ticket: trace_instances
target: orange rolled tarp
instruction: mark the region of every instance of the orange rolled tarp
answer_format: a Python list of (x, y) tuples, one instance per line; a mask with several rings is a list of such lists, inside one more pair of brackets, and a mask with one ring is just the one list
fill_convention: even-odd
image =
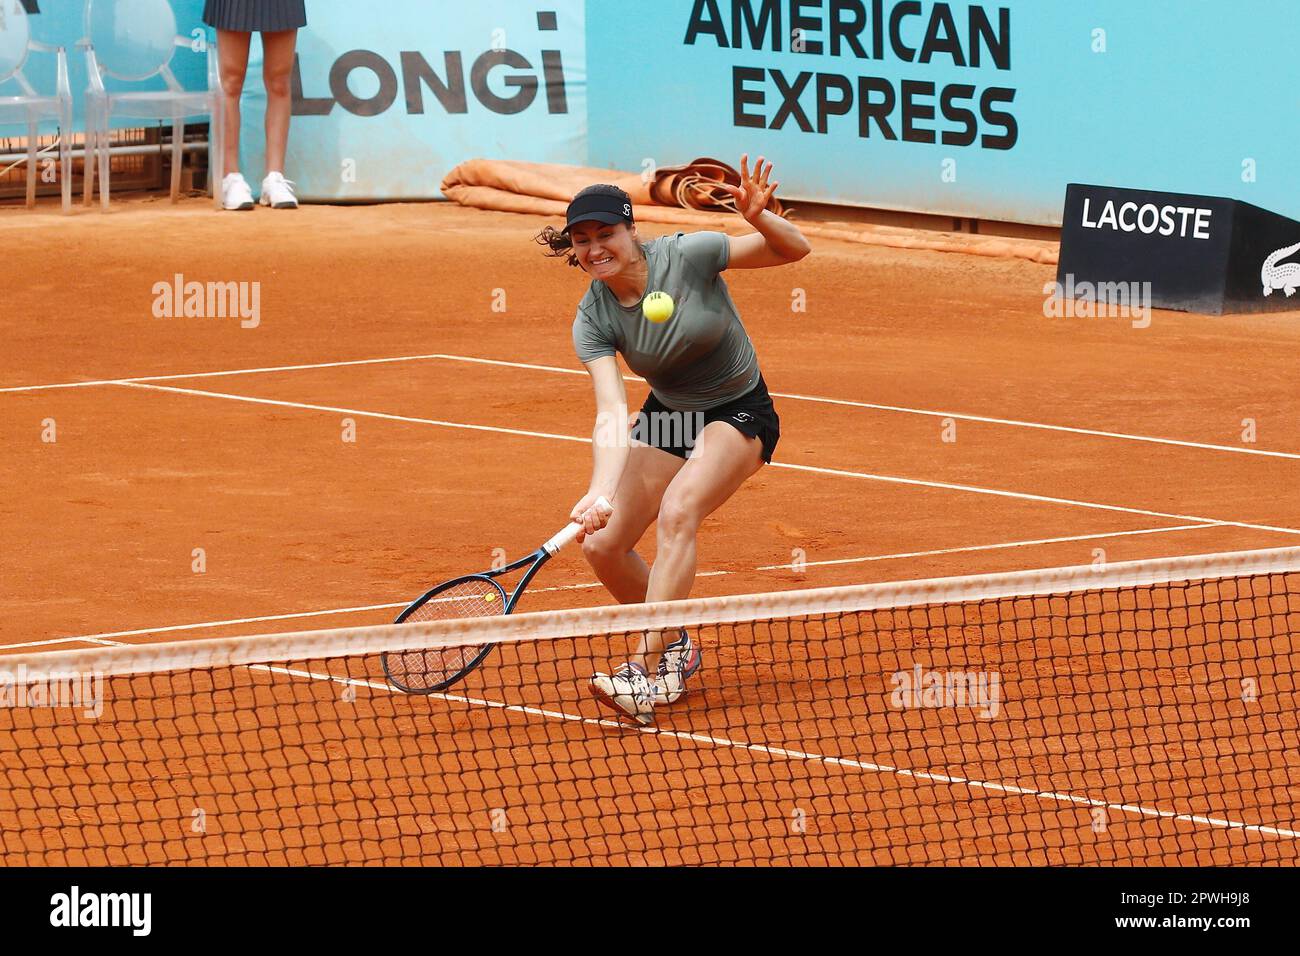
[[(632, 198), (635, 218), (640, 222), (689, 225), (720, 230), (748, 229), (728, 206), (726, 194), (710, 187), (716, 181), (738, 182), (734, 169), (718, 161), (704, 158), (681, 166), (659, 168), (651, 178), (635, 173), (597, 168), (505, 160), (472, 159), (454, 167), (440, 185), (448, 199), (469, 207), (553, 217), (562, 222), (569, 201), (578, 191), (595, 183), (608, 183), (624, 189)], [(949, 233), (861, 223), (799, 223), (804, 235), (882, 246), (952, 252), (1004, 258), (1019, 258), (1046, 264), (1056, 264), (1059, 244), (1049, 241)], [(791, 214), (774, 200), (769, 209), (785, 216)]]

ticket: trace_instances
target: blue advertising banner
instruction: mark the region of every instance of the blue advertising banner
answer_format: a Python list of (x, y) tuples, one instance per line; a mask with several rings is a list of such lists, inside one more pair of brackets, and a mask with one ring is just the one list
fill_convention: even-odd
[(661, 0), (653, 4), (589, 0), (590, 165), (631, 169), (676, 164), (705, 154), (735, 161), (743, 150), (773, 158), (785, 198), (1059, 225), (1066, 183), (1080, 181), (1234, 197), (1300, 217), (1300, 123), (1279, 120), (1278, 97), (1293, 89), (1300, 27), (1293, 0), (1181, 3), (1098, 0), (1085, 4), (1023, 0)]
[[(286, 175), (297, 183), (299, 197), (321, 200), (439, 199), (441, 179), (459, 162), (478, 157), (577, 164), (587, 161), (587, 125), (584, 0), (496, 0), (463, 6), (416, 0), (386, 0), (381, 15), (360, 12), (350, 3), (308, 3), (308, 27), (298, 34), (298, 56)], [(241, 167), (255, 190), (263, 174), (265, 93), (261, 80), (261, 43), (254, 42), (242, 104)]]
[[(1083, 5), (1043, 0), (541, 0), (488, 0), (471, 6), (424, 0), (385, 0), (381, 12), (350, 3), (307, 0), (309, 27), (299, 32), (287, 170), (304, 198), (330, 201), (439, 198), (441, 178), (463, 159), (487, 157), (641, 170), (711, 155), (735, 163), (742, 151), (771, 157), (785, 198), (1059, 226), (1066, 184), (1077, 182), (1235, 198), (1300, 219), (1300, 126), (1290, 108), (1300, 27), (1293, 0), (1240, 0), (1236, 3), (1098, 0)], [(36, 10), (30, 17), (35, 38), (68, 47), (78, 131), (82, 128), (84, 0), (0, 0)], [(242, 105), (241, 168), (255, 188), (265, 170), (260, 41), (254, 39)], [(178, 47), (172, 68), (189, 89), (205, 83), (203, 56)], [(181, 36), (202, 36), (202, 0), (171, 0)], [(53, 58), (34, 53), (26, 74), (41, 90), (54, 88)]]
[[(76, 44), (86, 35), (85, 24), (86, 0), (0, 0), (3, 5), (21, 5), (26, 13), (32, 39), (65, 48), (69, 66), (69, 81), (74, 104), (73, 125), (77, 133), (84, 130), (84, 94), (88, 84), (85, 53)], [(172, 56), (170, 67), (179, 82), (188, 89), (201, 90), (207, 85), (206, 54), (178, 47)], [(204, 0), (171, 0), (178, 35), (193, 39), (201, 48), (206, 41), (207, 32), (201, 21)], [(24, 67), (24, 75), (41, 95), (53, 95), (57, 87), (56, 58), (51, 54), (33, 52)], [(165, 89), (166, 83), (159, 77), (133, 84), (106, 77), (106, 89), (120, 91)], [(139, 128), (143, 121), (117, 116), (111, 122), (114, 128)], [(26, 126), (0, 126), (0, 136), (26, 136)], [(18, 95), (22, 92), (15, 80), (0, 83), (0, 95)], [(58, 123), (48, 120), (41, 123), (41, 132), (48, 135), (55, 132)]]

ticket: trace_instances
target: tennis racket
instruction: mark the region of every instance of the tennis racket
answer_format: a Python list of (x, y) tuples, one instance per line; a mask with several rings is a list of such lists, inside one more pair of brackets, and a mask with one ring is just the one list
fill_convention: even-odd
[[(541, 567), (575, 539), (583, 528), (577, 522), (571, 522), (531, 554), (501, 568), (451, 579), (427, 591), (402, 611), (395, 623), (490, 617), (512, 613), (524, 591)], [(393, 686), (406, 693), (430, 694), (451, 686), (476, 668), (488, 656), (495, 644), (481, 644), (383, 653), (380, 658), (386, 677)], [(496, 578), (527, 567), (515, 590), (508, 594)], [(595, 502), (608, 511), (612, 507), (603, 496)]]

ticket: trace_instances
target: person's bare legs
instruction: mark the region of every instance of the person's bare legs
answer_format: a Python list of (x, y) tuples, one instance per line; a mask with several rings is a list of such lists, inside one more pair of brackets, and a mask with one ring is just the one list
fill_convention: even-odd
[[(649, 575), (645, 600), (651, 602), (678, 600), (689, 596), (697, 568), (696, 535), (704, 519), (728, 500), (746, 480), (762, 467), (761, 442), (745, 435), (723, 420), (708, 424), (700, 434), (693, 454), (664, 491), (657, 518), (657, 557)], [(666, 645), (662, 632), (652, 631), (644, 634), (636, 652), (649, 673)]]
[(266, 152), (266, 174), (284, 171), (291, 112), (291, 81), (297, 30), (262, 33), (263, 55), (263, 76), (267, 97), (265, 117)]
[(632, 446), (613, 501), (614, 510), (606, 527), (583, 538), (583, 554), (611, 595), (621, 603), (639, 603), (646, 600), (650, 568), (634, 549), (658, 514), (665, 489), (684, 466), (684, 460), (662, 450), (639, 444)]
[(218, 46), (219, 72), (224, 104), (224, 134), (223, 163), (225, 176), (240, 171), (239, 163), (240, 129), (240, 103), (248, 64), (251, 33), (218, 30)]
[[(688, 597), (696, 570), (695, 536), (704, 518), (723, 504), (762, 464), (761, 441), (747, 437), (724, 421), (707, 424), (696, 443), (693, 456), (684, 463), (665, 452), (643, 448), (637, 478), (628, 480), (632, 459), (617, 492), (610, 524), (587, 538), (583, 549), (612, 593), (624, 601), (665, 601)], [(672, 703), (684, 693), (685, 660), (667, 666), (671, 673), (652, 684), (648, 675), (657, 673), (668, 642), (662, 630), (644, 632), (629, 663), (612, 674), (596, 673), (591, 680), (591, 691), (599, 700), (645, 727), (652, 721), (656, 703)], [(630, 549), (652, 520), (658, 521), (658, 552), (654, 566), (645, 574), (645, 563)], [(601, 546), (597, 537), (612, 528), (621, 510), (627, 513), (623, 524)], [(661, 491), (662, 481), (674, 467), (676, 472)], [(658, 511), (655, 515), (649, 506), (658, 498)], [(625, 486), (632, 506), (624, 507)]]

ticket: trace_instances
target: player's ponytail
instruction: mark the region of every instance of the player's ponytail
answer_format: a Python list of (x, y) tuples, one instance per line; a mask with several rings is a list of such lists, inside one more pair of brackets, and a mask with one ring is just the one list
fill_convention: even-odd
[(571, 253), (572, 247), (572, 240), (570, 236), (548, 224), (535, 238), (536, 242), (547, 247), (546, 256), (557, 258), (567, 256), (569, 266), (578, 266), (578, 259)]

